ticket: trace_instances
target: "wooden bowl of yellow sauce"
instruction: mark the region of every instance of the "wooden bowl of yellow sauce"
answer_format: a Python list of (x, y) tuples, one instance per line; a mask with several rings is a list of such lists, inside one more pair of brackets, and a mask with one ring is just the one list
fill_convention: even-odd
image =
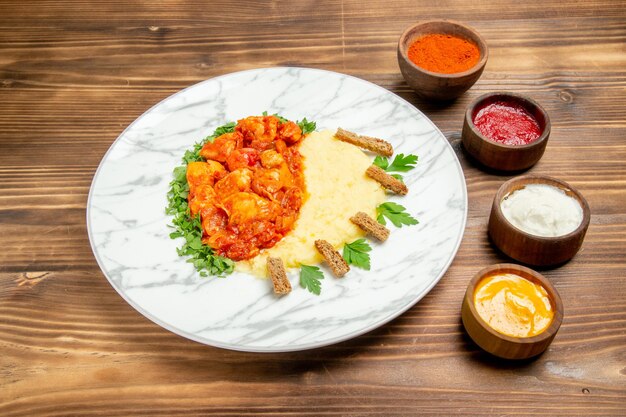
[(561, 324), (563, 316), (563, 304), (557, 291), (543, 275), (523, 266), (512, 264), (497, 264), (479, 271), (469, 283), (462, 305), (462, 321), (467, 332), (477, 345), (486, 351), (498, 357), (509, 359), (526, 359), (540, 354), (545, 351), (554, 338)]

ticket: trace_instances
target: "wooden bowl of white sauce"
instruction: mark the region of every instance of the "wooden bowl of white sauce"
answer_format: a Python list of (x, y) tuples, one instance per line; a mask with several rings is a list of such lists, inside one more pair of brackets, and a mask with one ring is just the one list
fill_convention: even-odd
[(580, 249), (590, 222), (590, 210), (588, 204), (580, 192), (568, 184), (555, 178), (539, 175), (527, 175), (514, 178), (504, 183), (495, 195), (489, 220), (488, 233), (493, 243), (504, 253), (514, 259), (527, 264), (537, 266), (553, 266), (561, 264), (572, 258)]

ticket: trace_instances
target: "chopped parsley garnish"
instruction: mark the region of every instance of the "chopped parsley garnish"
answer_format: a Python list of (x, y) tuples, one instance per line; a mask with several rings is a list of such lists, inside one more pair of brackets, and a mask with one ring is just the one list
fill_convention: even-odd
[[(174, 174), (176, 180), (178, 177), (176, 173), (176, 170), (182, 171), (184, 177), (186, 174), (186, 165), (191, 162), (203, 161), (203, 159), (199, 153), (204, 144), (208, 142), (212, 142), (214, 139), (223, 134), (233, 132), (236, 125), (236, 122), (231, 122), (217, 128), (212, 135), (206, 137), (201, 141), (195, 144), (191, 150), (187, 150), (182, 158), (185, 165), (177, 167), (174, 171), (175, 175)], [(183, 179), (186, 184), (186, 178), (183, 178)]]
[(351, 243), (344, 245), (343, 250), (343, 257), (347, 263), (366, 270), (370, 270), (370, 257), (368, 253), (372, 250), (371, 246), (368, 243), (365, 238), (361, 238)]
[(321, 291), (321, 284), (320, 280), (324, 279), (324, 276), (319, 267), (306, 265), (300, 265), (300, 286), (307, 289), (310, 292), (316, 295), (320, 295)]
[(174, 239), (182, 237), (186, 240), (181, 247), (176, 249), (179, 255), (189, 257), (187, 262), (192, 263), (201, 276), (205, 277), (211, 275), (223, 276), (232, 272), (234, 267), (234, 261), (225, 257), (215, 255), (210, 247), (202, 244), (201, 238), (203, 233), (199, 215), (192, 218), (190, 212), (187, 199), (189, 191), (189, 187), (186, 177), (187, 163), (204, 160), (199, 153), (205, 143), (213, 140), (220, 135), (234, 131), (235, 123), (231, 122), (217, 128), (212, 135), (195, 144), (191, 150), (187, 150), (182, 159), (184, 164), (175, 168), (173, 172), (173, 179), (170, 183), (170, 189), (167, 195), (168, 203), (166, 214), (173, 216), (172, 226), (176, 230), (170, 234), (170, 238)]
[(407, 213), (405, 207), (399, 204), (392, 202), (387, 202), (378, 206), (376, 210), (377, 212), (377, 221), (382, 224), (386, 225), (385, 217), (393, 223), (397, 227), (402, 227), (402, 225), (415, 225), (419, 223), (417, 219), (413, 218), (410, 214)]

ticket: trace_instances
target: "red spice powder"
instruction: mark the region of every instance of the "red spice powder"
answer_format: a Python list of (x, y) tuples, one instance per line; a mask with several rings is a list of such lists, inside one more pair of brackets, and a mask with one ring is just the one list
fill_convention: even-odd
[(410, 46), (408, 52), (408, 56), (411, 61), (418, 66), (432, 72), (448, 74), (462, 72), (470, 69), (478, 63), (480, 56), (480, 52), (478, 46), (474, 43), (456, 36), (443, 34), (427, 34), (414, 41)]

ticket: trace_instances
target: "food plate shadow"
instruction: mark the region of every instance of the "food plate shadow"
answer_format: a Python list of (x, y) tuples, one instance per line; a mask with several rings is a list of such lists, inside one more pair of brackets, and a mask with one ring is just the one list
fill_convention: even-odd
[(307, 350), (281, 353), (259, 353), (238, 351), (206, 346), (175, 336), (162, 343), (153, 358), (162, 367), (180, 375), (195, 375), (194, 378), (214, 378), (218, 375), (227, 375), (230, 381), (244, 382), (257, 381), (275, 381), (284, 378), (325, 378), (325, 375), (344, 375), (355, 367), (355, 361), (360, 361), (370, 357), (382, 354), (392, 354), (400, 350), (406, 353), (406, 349), (414, 349), (417, 354), (421, 347), (410, 340), (406, 345), (401, 342), (413, 339), (407, 336), (422, 334), (417, 331), (407, 332), (415, 328), (415, 324), (426, 325), (428, 318), (427, 313), (441, 303), (437, 296), (438, 291), (434, 291), (402, 315), (394, 319), (385, 325), (355, 338), (332, 345)]

